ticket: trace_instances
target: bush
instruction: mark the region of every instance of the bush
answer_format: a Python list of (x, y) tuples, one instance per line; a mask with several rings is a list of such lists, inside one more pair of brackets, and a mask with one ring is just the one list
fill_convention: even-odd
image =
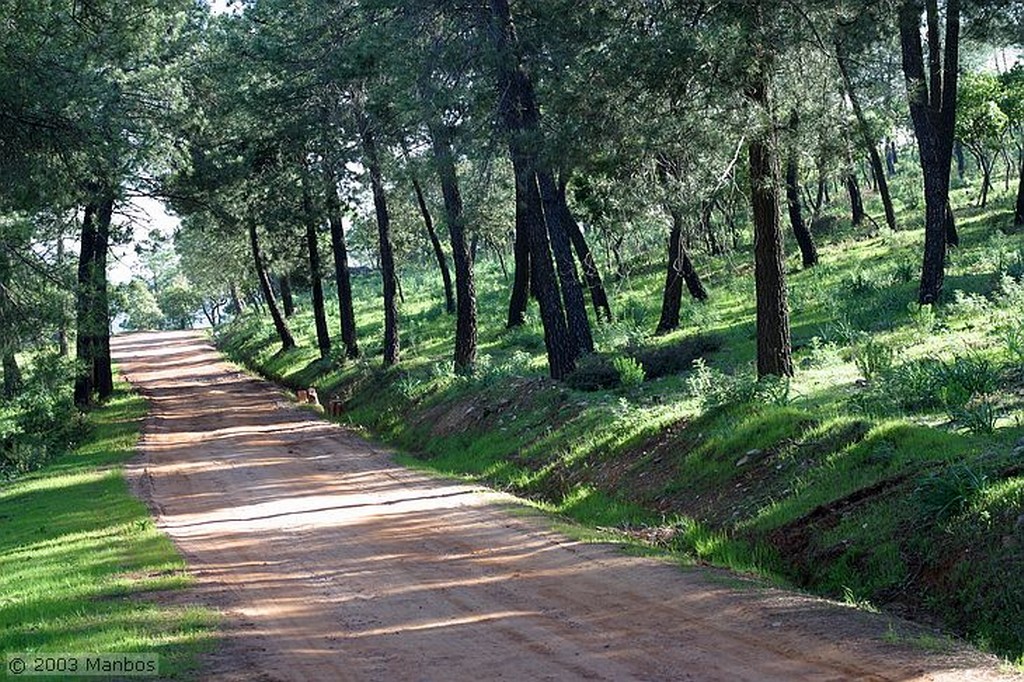
[(645, 379), (645, 371), (642, 365), (636, 359), (629, 357), (617, 357), (613, 359), (611, 364), (618, 374), (619, 382), (621, 385), (628, 388), (640, 386)]
[(854, 363), (866, 381), (871, 382), (888, 373), (892, 367), (894, 353), (893, 349), (871, 336), (865, 335), (862, 341), (856, 345), (853, 351)]
[(41, 354), (35, 358), (23, 387), (4, 410), (4, 418), (0, 423), (0, 469), (8, 475), (37, 468), (57, 453), (63, 452), (71, 446), (79, 434), (82, 424), (81, 417), (73, 403), (71, 389), (75, 372), (75, 362), (54, 354)]
[(651, 348), (633, 348), (627, 354), (642, 366), (645, 376), (650, 379), (682, 373), (691, 369), (698, 358), (703, 358), (720, 349), (723, 343), (721, 338), (713, 335), (695, 335), (681, 340), (675, 343)]
[(916, 491), (922, 508), (937, 523), (942, 523), (965, 512), (985, 487), (987, 477), (966, 464), (958, 464), (947, 467), (944, 471), (932, 474), (920, 480)]
[(585, 356), (579, 361), (575, 370), (565, 378), (565, 383), (572, 388), (584, 391), (592, 391), (605, 390), (616, 387), (621, 381), (620, 373), (608, 358), (595, 353)]

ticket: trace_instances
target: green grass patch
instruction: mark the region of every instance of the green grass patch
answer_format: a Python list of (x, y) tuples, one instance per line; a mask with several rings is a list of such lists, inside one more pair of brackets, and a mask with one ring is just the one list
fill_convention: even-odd
[(41, 469), (0, 486), (0, 653), (24, 652), (157, 653), (160, 657), (160, 674), (162, 678), (185, 679), (195, 678), (197, 655), (210, 647), (215, 615), (203, 607), (167, 603), (161, 593), (189, 586), (191, 580), (182, 559), (166, 536), (157, 530), (145, 506), (130, 494), (119, 466), (133, 456), (142, 419), (146, 411), (145, 401), (121, 385), (111, 400), (88, 415), (89, 431), (80, 446)]
[[(680, 329), (656, 338), (663, 280), (659, 254), (640, 254), (625, 277), (607, 283), (616, 321), (593, 325), (596, 351), (565, 384), (546, 379), (543, 332), (534, 309), (524, 327), (504, 329), (508, 284), (487, 258), (478, 259), (479, 363), (474, 377), (455, 376), (450, 365), (454, 319), (443, 312), (435, 273), (411, 266), (401, 273), (407, 297), (399, 313), (404, 355), (398, 368), (380, 368), (382, 318), (376, 277), (358, 277), (355, 296), (363, 359), (318, 363), (308, 312), (293, 319), (305, 346), (279, 354), (270, 321), (251, 314), (217, 331), (220, 345), (236, 360), (291, 387), (315, 385), (321, 395), (343, 399), (346, 423), (408, 452), (403, 460), (448, 475), (488, 483), (587, 527), (699, 562), (759, 573), (834, 598), (940, 621), (959, 635), (1016, 660), (1024, 653), (1024, 397), (1024, 236), (1005, 231), (1012, 196), (996, 196), (985, 210), (966, 205), (963, 194), (954, 195), (962, 242), (949, 256), (944, 299), (935, 307), (919, 307), (915, 300), (923, 240), (919, 182), (907, 174), (895, 187), (901, 231), (869, 235), (832, 207), (817, 234), (821, 265), (803, 270), (794, 246), (787, 261), (796, 375), (789, 381), (755, 381), (755, 307), (750, 247), (717, 256), (698, 251), (694, 258), (711, 295), (707, 303), (683, 302)], [(329, 310), (331, 330), (338, 328), (335, 310)], [(869, 194), (869, 210), (881, 210)]]

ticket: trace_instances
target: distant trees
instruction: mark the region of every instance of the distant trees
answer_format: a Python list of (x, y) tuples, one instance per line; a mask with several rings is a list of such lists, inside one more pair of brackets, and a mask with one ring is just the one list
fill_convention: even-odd
[[(704, 263), (753, 237), (759, 373), (792, 374), (781, 210), (783, 198), (804, 268), (816, 263), (815, 233), (829, 198), (848, 194), (851, 222), (872, 223), (873, 187), (891, 229), (898, 227), (888, 185), (895, 146), (878, 147), (909, 121), (916, 136), (924, 186), (926, 225), (918, 302), (935, 303), (941, 294), (946, 250), (958, 238), (948, 198), (954, 138), (974, 157), (981, 171), (980, 204), (990, 200), (996, 162), (1016, 143), (1019, 191), (1014, 220), (1024, 224), (1024, 152), (1020, 66), (1001, 75), (959, 71), (960, 23), (1007, 38), (1016, 29), (977, 3), (902, 0), (897, 4), (724, 3), (681, 5), (668, 13), (638, 0), (529, 3), (504, 0), (468, 5), (430, 0), (315, 3), (247, 0), (236, 13), (212, 15), (203, 4), (142, 0), (126, 12), (106, 0), (82, 6), (12, 5), (0, 58), (0, 214), (17, 216), (28, 232), (6, 240), (8, 254), (24, 254), (41, 244), (71, 246), (36, 224), (45, 212), (79, 233), (74, 343), (86, 369), (79, 378), (79, 403), (109, 393), (109, 300), (106, 256), (120, 236), (115, 215), (137, 193), (161, 195), (184, 221), (174, 240), (188, 286), (146, 286), (150, 295), (181, 324), (190, 324), (188, 307), (198, 305), (211, 323), (254, 304), (273, 316), (283, 349), (297, 343), (289, 328), (290, 288), (308, 290), (322, 358), (360, 356), (348, 261), (362, 257), (379, 268), (383, 338), (375, 345), (387, 366), (401, 361), (402, 272), (412, 261), (437, 263), (444, 309), (455, 313), (452, 358), (457, 372), (473, 372), (477, 350), (476, 264), (493, 257), (509, 278), (507, 326), (527, 323), (531, 299), (537, 303), (551, 377), (564, 378), (594, 346), (594, 326), (615, 318), (604, 269), (623, 281), (656, 259), (664, 276), (658, 334), (678, 329), (685, 289), (695, 301), (714, 300), (713, 279), (702, 278)], [(132, 283), (133, 325), (152, 320), (152, 301)], [(14, 292), (23, 265), (16, 256), (0, 269)], [(1, 350), (13, 377), (21, 330)], [(17, 294), (0, 299), (5, 320), (21, 314)], [(897, 107), (893, 82), (902, 70), (906, 101)], [(329, 330), (328, 312), (337, 297), (339, 330)], [(53, 255), (44, 266), (73, 270)]]

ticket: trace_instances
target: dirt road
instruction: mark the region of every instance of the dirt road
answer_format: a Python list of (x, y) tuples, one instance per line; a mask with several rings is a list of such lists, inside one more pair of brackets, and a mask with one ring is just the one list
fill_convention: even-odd
[(934, 655), (914, 646), (907, 625), (833, 604), (772, 589), (744, 586), (721, 572), (674, 567), (662, 562), (625, 556), (612, 547), (577, 543), (546, 529), (542, 520), (510, 510), (511, 502), (498, 493), (429, 477), (394, 465), (388, 453), (290, 403), (280, 391), (229, 366), (199, 334), (165, 333), (115, 337), (114, 354), (125, 375), (151, 401), (139, 457), (128, 473), (135, 488), (151, 505), (161, 527), (184, 553), (198, 581), (195, 598), (224, 611), (224, 642), (207, 663), (204, 679), (251, 680), (785, 680), (933, 680), (1000, 679), (992, 660), (962, 649)]

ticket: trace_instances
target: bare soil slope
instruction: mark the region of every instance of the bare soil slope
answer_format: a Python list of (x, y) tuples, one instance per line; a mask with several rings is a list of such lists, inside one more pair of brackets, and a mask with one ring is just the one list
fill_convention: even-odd
[[(719, 571), (678, 569), (663, 562), (621, 555), (614, 547), (580, 544), (548, 530), (542, 520), (510, 512), (511, 501), (496, 492), (433, 478), (395, 465), (387, 452), (289, 402), (283, 392), (228, 365), (199, 333), (149, 333), (115, 337), (114, 354), (125, 375), (151, 402), (139, 458), (128, 473), (136, 490), (151, 505), (160, 525), (184, 553), (197, 579), (197, 598), (224, 611), (223, 644), (208, 661), (204, 679), (253, 680), (757, 680), (947, 680), (1002, 679), (992, 659), (959, 647), (940, 654), (889, 641), (893, 619), (778, 590), (743, 585)], [(914, 627), (896, 621), (903, 642), (913, 641)]]

